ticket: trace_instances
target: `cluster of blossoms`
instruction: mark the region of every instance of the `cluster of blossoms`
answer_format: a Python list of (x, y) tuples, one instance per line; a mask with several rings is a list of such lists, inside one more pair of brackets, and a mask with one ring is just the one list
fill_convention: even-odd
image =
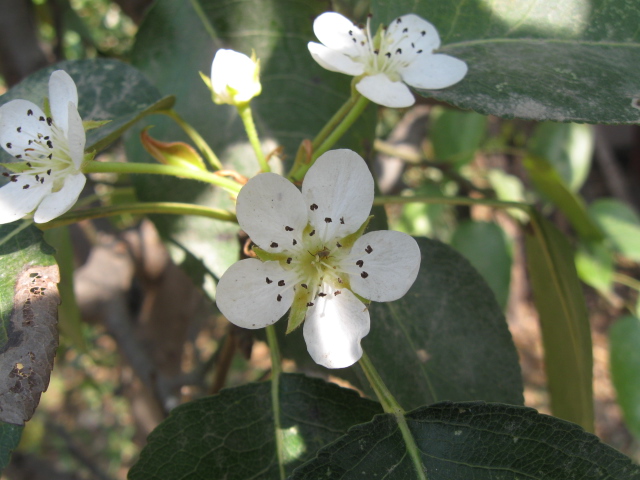
[(351, 150), (333, 150), (322, 155), (309, 170), (302, 184), (302, 192), (282, 176), (270, 173), (262, 173), (252, 178), (242, 189), (237, 199), (237, 216), (240, 225), (257, 245), (258, 259), (252, 258), (239, 261), (230, 267), (218, 282), (217, 304), (222, 313), (234, 324), (251, 329), (263, 328), (274, 323), (291, 308), (288, 331), (295, 329), (304, 321), (303, 331), (308, 350), (314, 361), (328, 368), (342, 368), (354, 364), (362, 355), (360, 341), (369, 331), (369, 311), (361, 299), (385, 302), (395, 300), (404, 295), (416, 279), (420, 263), (420, 251), (415, 239), (405, 234), (393, 231), (375, 231), (364, 234), (374, 197), (374, 182), (364, 160)]
[(3, 149), (18, 161), (9, 165), (14, 173), (2, 173), (11, 180), (0, 189), (0, 224), (10, 223), (34, 212), (33, 218), (36, 223), (48, 222), (69, 210), (76, 202), (85, 184), (86, 178), (80, 169), (84, 159), (85, 133), (78, 111), (78, 97), (75, 83), (66, 72), (59, 70), (52, 73), (49, 80), (49, 101), (51, 116), (47, 115), (34, 103), (21, 99), (13, 100), (0, 107), (0, 143)]

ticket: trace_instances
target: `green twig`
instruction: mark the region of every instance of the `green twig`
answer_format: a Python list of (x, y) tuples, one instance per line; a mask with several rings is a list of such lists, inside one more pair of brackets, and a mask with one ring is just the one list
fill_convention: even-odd
[(395, 417), (404, 440), (408, 454), (413, 462), (416, 473), (419, 480), (427, 480), (426, 470), (420, 457), (420, 452), (415, 442), (413, 435), (408, 426), (405, 416), (405, 412), (390, 392), (365, 352), (364, 351), (359, 364), (373, 389), (385, 412), (391, 414)]
[(217, 174), (206, 171), (169, 165), (150, 163), (108, 162), (88, 161), (83, 164), (81, 169), (83, 173), (107, 173), (130, 174), (151, 174), (168, 175), (183, 178), (187, 178), (206, 182), (220, 187), (232, 193), (238, 193), (242, 187), (239, 183)]
[(178, 124), (194, 143), (201, 153), (209, 163), (213, 169), (218, 170), (223, 169), (223, 165), (208, 144), (196, 130), (190, 125), (174, 110), (170, 109), (159, 112), (170, 117)]
[(255, 153), (262, 172), (269, 172), (270, 170), (264, 155), (254, 123), (249, 102), (240, 105), (236, 105), (239, 115), (242, 120), (249, 140)]
[(277, 457), (279, 467), (280, 479), (283, 480), (287, 477), (284, 467), (285, 456), (284, 453), (284, 443), (283, 432), (281, 426), (279, 392), (279, 382), (281, 371), (281, 359), (275, 327), (272, 324), (266, 327), (267, 342), (269, 346), (271, 359), (271, 394), (272, 408), (274, 420)]

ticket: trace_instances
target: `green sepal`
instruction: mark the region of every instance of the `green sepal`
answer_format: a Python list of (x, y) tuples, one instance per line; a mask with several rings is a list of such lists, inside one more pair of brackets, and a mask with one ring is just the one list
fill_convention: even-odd
[(370, 215), (363, 223), (359, 229), (355, 232), (346, 236), (338, 241), (344, 248), (351, 248), (356, 241), (362, 236), (367, 227), (369, 223), (374, 217), (374, 215)]
[(213, 98), (213, 89), (210, 77), (199, 71), (200, 72), (198, 72), (201, 78), (211, 93), (212, 95), (212, 100)]
[(299, 327), (305, 319), (308, 308), (307, 304), (310, 300), (311, 292), (307, 289), (298, 285), (297, 288), (289, 315), (286, 333), (287, 335)]
[(87, 120), (82, 122), (84, 130), (86, 131), (100, 127), (106, 124), (111, 122), (111, 120), (94, 121), (90, 120)]
[(287, 253), (274, 253), (268, 252), (262, 249), (255, 244), (252, 249), (259, 259), (264, 262), (269, 261), (286, 261), (288, 257)]

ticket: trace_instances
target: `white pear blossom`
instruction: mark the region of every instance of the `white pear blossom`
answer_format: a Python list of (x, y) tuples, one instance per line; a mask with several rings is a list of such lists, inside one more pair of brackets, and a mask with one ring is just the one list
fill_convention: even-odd
[(458, 82), (467, 74), (467, 66), (465, 62), (449, 55), (433, 53), (441, 45), (437, 29), (429, 22), (414, 14), (403, 15), (393, 20), (388, 28), (379, 30), (375, 37), (370, 32), (370, 16), (365, 27), (353, 24), (349, 19), (335, 12), (326, 12), (315, 19), (313, 29), (321, 43), (309, 42), (308, 47), (313, 58), (324, 68), (357, 77), (355, 88), (365, 97), (380, 105), (399, 108), (414, 105), (415, 99), (407, 85), (423, 89), (442, 89)]
[(19, 162), (4, 165), (16, 173), (2, 173), (11, 180), (0, 189), (0, 224), (8, 223), (27, 216), (34, 212), (33, 218), (36, 223), (45, 223), (68, 211), (75, 203), (85, 184), (86, 178), (80, 170), (84, 155), (85, 133), (82, 122), (77, 110), (78, 97), (75, 83), (66, 72), (59, 70), (52, 73), (49, 80), (49, 101), (51, 116), (47, 116), (39, 107), (30, 101), (19, 99), (13, 100), (0, 107), (0, 145)]
[(261, 86), (259, 76), (260, 69), (259, 60), (229, 49), (219, 49), (216, 54), (212, 63), (211, 76), (211, 85), (214, 101), (219, 104), (226, 104), (237, 105), (249, 102), (253, 98), (261, 93)]
[(303, 334), (310, 354), (314, 361), (328, 368), (343, 368), (354, 364), (362, 355), (361, 339), (368, 334), (370, 326), (368, 309), (361, 299), (386, 302), (398, 299), (405, 294), (416, 279), (420, 263), (420, 250), (415, 240), (406, 234), (394, 231), (375, 231), (362, 235), (368, 222), (374, 194), (373, 179), (363, 159), (350, 150), (333, 150), (322, 155), (309, 170), (302, 184), (302, 192), (284, 177), (271, 173), (262, 173), (250, 179), (240, 192), (237, 201), (237, 215), (239, 223), (259, 248), (254, 248), (260, 258), (243, 259), (230, 267), (220, 279), (217, 290), (217, 304), (221, 312), (233, 323), (244, 328), (257, 329), (273, 324), (291, 308), (288, 332), (304, 321)]

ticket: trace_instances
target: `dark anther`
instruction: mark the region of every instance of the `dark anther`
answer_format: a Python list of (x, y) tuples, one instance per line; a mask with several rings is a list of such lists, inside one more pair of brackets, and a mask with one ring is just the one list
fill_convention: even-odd
[(285, 231), (289, 231), (287, 232), (293, 231), (293, 228), (289, 226), (285, 226)]
[(423, 52), (424, 51), (421, 49), (416, 52), (419, 54)]
[(34, 142), (32, 140), (28, 140), (28, 145), (30, 145)]
[(31, 163), (30, 162), (26, 162), (26, 164), (28, 167), (32, 167)]
[(341, 246), (343, 245), (338, 242), (336, 244), (336, 246), (339, 248), (343, 247)]
[(339, 276), (337, 279), (339, 284), (340, 282), (342, 285), (343, 282), (341, 278)]
[(306, 289), (308, 289), (308, 288), (307, 284), (303, 284), (305, 283), (301, 284), (302, 287)]
[(29, 116), (33, 115), (33, 112), (30, 108), (27, 112), (28, 117)]
[(273, 281), (267, 277), (266, 278), (266, 282), (267, 284), (271, 284)]
[(48, 155), (47, 158), (51, 160), (52, 158), (52, 153)]
[(51, 140), (48, 140), (47, 142), (47, 146), (51, 149), (53, 149), (53, 144)]
[(364, 263), (363, 260), (358, 260), (356, 263), (357, 266), (361, 268), (362, 268)]
[(368, 277), (368, 273), (364, 271), (362, 273), (361, 271), (361, 276), (362, 278), (366, 278)]
[(362, 47), (363, 46), (365, 45), (365, 41), (361, 41), (360, 43)]
[(11, 181), (13, 182), (17, 182), (18, 176), (19, 175), (12, 175), (11, 177)]
[(274, 242), (273, 241), (270, 245), (271, 248), (276, 248), (278, 247), (278, 243)]
[(294, 246), (297, 245), (297, 242), (294, 238), (292, 242), (292, 243)]
[(348, 30), (350, 31), (348, 32), (350, 36), (353, 36), (353, 31), (352, 30)]
[(342, 293), (341, 292), (340, 290), (335, 290), (334, 292), (334, 296), (336, 296)]
[(19, 154), (15, 156), (16, 158), (20, 159), (23, 157), (21, 156), (23, 155)]
[(388, 58), (392, 57), (391, 56), (391, 54), (392, 53), (389, 52), (385, 53), (385, 56)]
[(46, 175), (51, 175), (52, 170), (50, 169), (48, 169), (46, 173), (48, 174)]
[(311, 307), (315, 304), (312, 302), (308, 302), (307, 305), (307, 307)]
[(402, 33), (407, 33), (408, 32), (408, 28), (405, 27), (402, 31)]
[(45, 117), (44, 116), (40, 116), (39, 119), (39, 121), (43, 121), (43, 122), (45, 121)]
[(397, 24), (399, 24), (403, 21), (402, 20), (399, 16), (396, 20)]
[(320, 297), (324, 297), (328, 294), (325, 293), (322, 293), (322, 292), (318, 294)]
[(43, 184), (44, 182), (44, 177), (42, 178), (40, 178), (40, 183)]
[(426, 35), (426, 31), (421, 31), (421, 35), (424, 36)]
[(46, 120), (48, 125), (51, 126), (52, 124), (52, 119), (51, 117), (47, 117), (47, 119)]
[(23, 189), (28, 189), (29, 188), (29, 184), (25, 184), (23, 187)]
[(285, 286), (285, 282), (284, 280), (280, 280), (279, 282), (278, 280), (278, 286)]
[(353, 42), (356, 43), (357, 43), (357, 42), (356, 38), (352, 38)]
[(277, 296), (277, 300), (279, 303), (282, 299), (282, 297), (279, 293)]
[(12, 148), (12, 144), (10, 143), (6, 143), (6, 147), (10, 149)]
[(309, 236), (313, 236), (315, 234), (315, 230), (312, 230), (309, 234)]
[(375, 51), (374, 49), (374, 54), (377, 55), (379, 54), (379, 50), (377, 48)]
[(401, 48), (398, 48), (395, 53), (398, 54), (402, 54), (402, 52)]
[(311, 205), (310, 208), (313, 211), (318, 209), (317, 203), (316, 205), (315, 203)]
[(332, 221), (333, 220), (329, 217), (327, 217), (324, 219), (325, 223), (331, 223)]
[(367, 245), (366, 249), (365, 247), (365, 252), (369, 254), (372, 253), (373, 250), (371, 246), (369, 245)]
[(3, 172), (2, 175), (6, 177), (8, 177), (11, 175), (7, 172)]
[(340, 220), (340, 224), (345, 224), (344, 219), (344, 217), (341, 217)]
[(292, 260), (292, 258), (290, 257), (288, 258), (287, 258), (286, 262), (287, 264), (291, 264)]
[(411, 46), (413, 48), (415, 48), (415, 45), (412, 41)]
[(37, 173), (35, 176), (36, 181), (39, 181), (40, 179), (39, 175)]
[(44, 140), (49, 140), (50, 138), (50, 136), (44, 136), (44, 138), (43, 136)]
[(17, 127), (17, 132), (20, 133), (21, 133), (21, 129), (22, 131), (21, 127)]

